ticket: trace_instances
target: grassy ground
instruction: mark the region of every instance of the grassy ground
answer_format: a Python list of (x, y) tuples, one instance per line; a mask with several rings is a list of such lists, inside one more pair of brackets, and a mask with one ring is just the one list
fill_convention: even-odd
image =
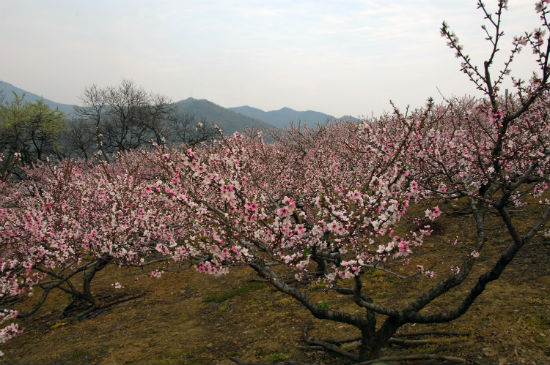
[[(83, 319), (61, 317), (62, 308), (70, 300), (63, 293), (55, 293), (35, 315), (28, 319), (18, 321), (26, 332), (1, 347), (6, 355), (0, 359), (0, 364), (161, 364), (233, 363), (228, 359), (232, 356), (245, 361), (268, 362), (296, 361), (311, 363), (341, 363), (338, 358), (314, 348), (307, 347), (301, 337), (302, 327), (312, 316), (292, 299), (259, 282), (251, 269), (245, 267), (235, 268), (228, 275), (216, 278), (197, 273), (193, 269), (171, 265), (161, 279), (150, 278), (142, 269), (109, 267), (99, 273), (93, 284), (95, 294), (102, 297), (143, 295), (138, 298), (115, 305), (94, 316)], [(397, 348), (385, 349), (382, 354), (434, 353), (458, 356), (481, 363), (498, 364), (520, 363), (531, 364), (550, 364), (550, 246), (539, 236), (532, 243), (524, 247), (498, 280), (491, 283), (466, 314), (449, 324), (404, 326), (401, 333), (431, 330), (468, 332), (458, 343), (444, 342), (407, 349)], [(436, 232), (413, 259), (427, 266), (435, 261), (436, 279), (450, 274), (449, 265), (460, 263), (459, 255), (468, 252), (467, 242), (472, 236), (472, 222), (467, 218), (453, 219), (443, 216)], [(400, 280), (381, 272), (365, 274), (365, 285), (378, 303), (401, 307), (422, 290), (433, 284), (435, 279), (419, 278)], [(466, 287), (496, 260), (496, 256), (509, 243), (500, 226), (491, 223), (490, 239), (484, 252), (492, 255), (482, 257)], [(338, 295), (318, 283), (307, 289), (316, 300), (337, 309), (357, 311), (345, 296)], [(321, 338), (349, 338), (359, 333), (350, 326), (314, 320), (312, 335)], [(466, 288), (450, 291), (425, 311), (434, 312), (453, 305), (466, 292)], [(15, 306), (21, 310), (31, 307), (34, 298), (29, 298)], [(125, 288), (114, 289), (113, 282), (121, 282)], [(455, 247), (451, 243), (457, 235), (460, 241)]]

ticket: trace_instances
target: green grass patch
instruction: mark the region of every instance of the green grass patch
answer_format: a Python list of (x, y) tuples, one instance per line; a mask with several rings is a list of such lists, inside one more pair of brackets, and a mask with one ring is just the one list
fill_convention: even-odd
[(274, 363), (278, 363), (287, 360), (288, 356), (287, 354), (280, 352), (276, 352), (272, 354), (266, 359), (269, 362)]
[(548, 317), (543, 314), (539, 314), (541, 315), (537, 315), (530, 317), (527, 321), (527, 325), (534, 328), (539, 329), (546, 330), (550, 329), (550, 321)]
[(329, 302), (325, 301), (322, 301), (318, 303), (319, 307), (324, 308), (328, 308), (330, 306)]

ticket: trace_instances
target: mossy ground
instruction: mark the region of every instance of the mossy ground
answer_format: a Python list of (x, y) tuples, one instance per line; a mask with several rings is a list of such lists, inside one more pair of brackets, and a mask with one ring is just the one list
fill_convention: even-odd
[[(93, 284), (95, 294), (100, 297), (144, 295), (135, 299), (115, 305), (96, 315), (83, 319), (61, 317), (62, 308), (70, 299), (63, 293), (53, 293), (43, 307), (30, 318), (17, 321), (26, 329), (23, 334), (2, 346), (5, 356), (0, 359), (0, 364), (230, 364), (231, 356), (245, 361), (268, 362), (296, 361), (310, 363), (342, 363), (339, 359), (318, 349), (307, 347), (302, 339), (302, 327), (312, 316), (293, 299), (277, 291), (267, 284), (257, 282), (258, 277), (247, 267), (234, 268), (227, 276), (215, 277), (199, 274), (191, 268), (171, 264), (161, 279), (149, 278), (146, 271), (136, 268), (108, 267), (99, 273)], [(384, 349), (382, 355), (403, 355), (413, 353), (434, 353), (458, 356), (484, 364), (550, 364), (550, 246), (539, 236), (521, 250), (499, 279), (491, 283), (466, 314), (451, 323), (434, 325), (407, 325), (401, 329), (401, 333), (435, 330), (469, 333), (456, 343), (446, 342), (405, 349), (395, 347)], [(442, 217), (435, 233), (412, 258), (415, 265), (405, 268), (394, 267), (404, 273), (414, 273), (416, 262), (429, 267), (435, 264), (436, 278), (432, 279), (417, 276), (401, 280), (379, 271), (365, 274), (365, 286), (376, 302), (401, 308), (435, 280), (450, 274), (449, 265), (459, 264), (473, 237), (473, 223), (468, 217)], [(495, 262), (499, 253), (506, 247), (508, 238), (497, 220), (490, 222), (489, 240), (482, 256), (468, 282), (460, 288), (451, 291), (426, 308), (426, 312), (435, 312), (454, 306), (478, 276)], [(358, 313), (362, 310), (353, 306), (348, 297), (327, 290), (324, 284), (312, 284), (307, 290), (322, 305)], [(358, 335), (358, 331), (347, 325), (314, 320), (312, 335), (319, 338), (348, 338)], [(532, 222), (531, 212), (523, 210), (516, 213), (515, 219), (521, 219), (525, 226)], [(16, 305), (17, 309), (29, 308), (36, 298), (29, 298)], [(125, 288), (115, 289), (112, 284), (119, 281)], [(458, 245), (450, 244), (458, 236)]]

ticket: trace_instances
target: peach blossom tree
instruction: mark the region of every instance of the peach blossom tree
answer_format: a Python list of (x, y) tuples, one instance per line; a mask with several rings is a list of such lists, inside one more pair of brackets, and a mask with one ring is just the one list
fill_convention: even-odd
[[(295, 128), (274, 136), (275, 142), (265, 143), (261, 134), (245, 136), (239, 134), (207, 144), (181, 148), (158, 146), (152, 151), (127, 152), (94, 165), (72, 160), (28, 170), (29, 180), (18, 184), (3, 178), (6, 193), (0, 195), (0, 238), (3, 244), (0, 259), (0, 297), (21, 296), (37, 285), (43, 289), (42, 303), (51, 289), (61, 289), (92, 307), (99, 306), (89, 287), (96, 273), (110, 263), (122, 265), (142, 265), (153, 256), (180, 262), (189, 259), (199, 272), (216, 275), (226, 274), (233, 265), (247, 265), (276, 289), (294, 298), (318, 319), (351, 325), (360, 333), (356, 352), (344, 350), (336, 340), (313, 339), (304, 331), (305, 341), (354, 361), (378, 360), (382, 348), (390, 344), (409, 345), (397, 332), (406, 324), (450, 322), (465, 313), (492, 280), (496, 280), (520, 249), (548, 230), (550, 203), (546, 197), (550, 174), (549, 69), (548, 0), (535, 4), (543, 27), (513, 39), (511, 53), (494, 77), (493, 66), (502, 38), (501, 19), (507, 3), (500, 0), (493, 15), (481, 1), (477, 3), (487, 23), (484, 27), (490, 47), (489, 57), (480, 69), (465, 52), (455, 35), (444, 22), (441, 31), (461, 62), (461, 69), (485, 96), (481, 98), (451, 99), (437, 106), (430, 99), (425, 107), (403, 113), (395, 107), (393, 113), (359, 123), (338, 123), (316, 128)], [(414, 262), (441, 211), (438, 205), (442, 199), (466, 202), (475, 223), (476, 238), (467, 244), (467, 250), (443, 272), (435, 272)], [(490, 269), (478, 277), (462, 299), (445, 309), (434, 305), (434, 301), (455, 287), (464, 286), (491, 235), (486, 226), (486, 214), (496, 212), (512, 241)], [(400, 279), (430, 278), (432, 285), (403, 306), (375, 303), (375, 291), (368, 274), (379, 271)], [(531, 48), (540, 70), (527, 83), (509, 75), (513, 58), (525, 47)], [(342, 294), (355, 309), (333, 308), (313, 299), (306, 284), (314, 282), (326, 283), (326, 295)], [(511, 206), (531, 206), (538, 219), (528, 227), (521, 229), (510, 213)], [(408, 208), (414, 204), (426, 204), (428, 209), (415, 218)], [(19, 331), (11, 324), (0, 335), (0, 341), (7, 340)], [(394, 359), (459, 359), (431, 354)], [(81, 289), (73, 285), (71, 278), (84, 272)], [(401, 223), (407, 214), (420, 223), (415, 227)], [(500, 91), (509, 76), (515, 91)], [(23, 314), (6, 311), (0, 320)]]

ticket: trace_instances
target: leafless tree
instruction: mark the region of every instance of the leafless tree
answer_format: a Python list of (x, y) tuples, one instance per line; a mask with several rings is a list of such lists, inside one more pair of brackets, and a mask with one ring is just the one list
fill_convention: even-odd
[(97, 149), (96, 138), (94, 130), (94, 124), (88, 120), (84, 119), (75, 119), (68, 123), (68, 125), (62, 136), (63, 154), (64, 157), (69, 156), (83, 157), (87, 161)]
[[(197, 122), (194, 116), (176, 111), (173, 105), (167, 97), (147, 92), (142, 88), (127, 80), (123, 80), (119, 86), (101, 88), (93, 85), (85, 89), (82, 99), (83, 106), (74, 108), (79, 118), (95, 128), (95, 143), (105, 157), (114, 152), (147, 147), (152, 142), (160, 145), (165, 143), (178, 144), (184, 143), (195, 144), (213, 138), (218, 132), (212, 124), (204, 120)], [(73, 147), (82, 152), (83, 144), (87, 139), (82, 130), (73, 129), (71, 136)]]
[(171, 128), (170, 142), (174, 144), (180, 144), (184, 143), (190, 145), (195, 145), (201, 142), (211, 140), (217, 137), (220, 133), (215, 125), (204, 119), (197, 121), (194, 115), (181, 112), (175, 112), (172, 119)]
[(109, 153), (144, 147), (152, 137), (159, 144), (166, 133), (165, 123), (169, 118), (172, 108), (167, 98), (149, 93), (129, 80), (123, 80), (119, 86), (113, 87), (100, 88), (94, 85), (85, 89), (82, 99), (84, 106), (76, 108), (76, 112), (79, 117), (90, 121), (95, 124), (96, 140), (99, 149), (104, 153)]

